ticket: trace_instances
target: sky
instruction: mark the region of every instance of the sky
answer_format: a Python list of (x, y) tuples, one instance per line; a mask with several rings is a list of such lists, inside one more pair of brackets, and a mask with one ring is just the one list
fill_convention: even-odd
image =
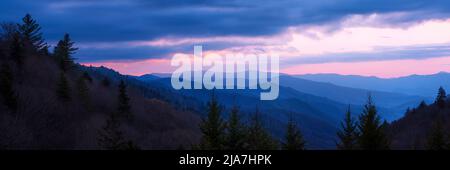
[(443, 71), (450, 72), (450, 1), (446, 0), (279, 0), (220, 0), (57, 0), (1, 0), (0, 5), (0, 22), (18, 22), (26, 13), (30, 13), (41, 25), (46, 40), (51, 44), (55, 44), (66, 32), (70, 34), (79, 50), (75, 55), (77, 62), (87, 65), (110, 67), (124, 74), (139, 75), (158, 72), (170, 72), (174, 70), (170, 65), (171, 56), (179, 53), (193, 55), (193, 45), (202, 45), (204, 51), (223, 54), (230, 53), (252, 54), (257, 53), (277, 53), (280, 57), (281, 72), (291, 74), (328, 73), (375, 76), (386, 78), (404, 76), (414, 74), (431, 74)]

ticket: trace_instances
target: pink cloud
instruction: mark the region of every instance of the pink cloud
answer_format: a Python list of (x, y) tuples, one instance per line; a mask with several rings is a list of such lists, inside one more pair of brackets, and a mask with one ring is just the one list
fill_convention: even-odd
[[(438, 44), (446, 44), (450, 43), (450, 19), (434, 20), (429, 20), (404, 27), (393, 27), (379, 26), (388, 16), (374, 14), (366, 16), (355, 16), (342, 21), (342, 28), (333, 32), (329, 32), (320, 27), (293, 27), (277, 35), (262, 37), (243, 37), (235, 36), (198, 38), (163, 38), (159, 40), (112, 43), (102, 43), (84, 44), (83, 48), (109, 48), (126, 46), (130, 47), (143, 46), (172, 48), (172, 46), (210, 43), (212, 42), (243, 43), (239, 46), (235, 46), (217, 50), (204, 49), (204, 54), (215, 53), (223, 56), (234, 53), (254, 54), (265, 53), (278, 54), (281, 58), (281, 63), (290, 61), (289, 59), (315, 56), (320, 57), (327, 55), (363, 52), (367, 53), (376, 52), (382, 54), (386, 49), (416, 46), (434, 46)], [(287, 68), (281, 68), (284, 73), (294, 74), (317, 73), (329, 73), (362, 75), (384, 77), (395, 77), (413, 74), (430, 74), (442, 71), (450, 71), (450, 57), (444, 57), (419, 60), (412, 59), (377, 61), (348, 62), (350, 63), (339, 62), (315, 64), (297, 65)], [(164, 59), (152, 59), (137, 61), (113, 61), (82, 63), (86, 65), (101, 66), (112, 68), (124, 74), (137, 75), (159, 72), (170, 72), (174, 70), (170, 65), (170, 58)]]
[(347, 75), (354, 75), (375, 76), (384, 78), (388, 78), (405, 76), (415, 74), (432, 74), (443, 71), (450, 72), (450, 57), (444, 57), (440, 58), (433, 58), (421, 60), (400, 60), (378, 61), (362, 62), (338, 63), (330, 63), (314, 64), (298, 65), (287, 68), (281, 70), (281, 72), (288, 74), (305, 74), (328, 73), (333, 73)]
[[(359, 62), (341, 63), (343, 62), (330, 63), (314, 64), (298, 65), (282, 69), (281, 70), (282, 73), (291, 74), (306, 74), (329, 73), (333, 73), (347, 75), (352, 75), (375, 76), (385, 78), (400, 77), (415, 74), (432, 74), (443, 71), (450, 72), (450, 55), (449, 57), (435, 58), (420, 60), (399, 60), (379, 61)], [(136, 61), (133, 62), (125, 61), (97, 62), (93, 63), (82, 63), (83, 65), (90, 66), (104, 66), (115, 70), (123, 74), (132, 75), (141, 75), (151, 73), (171, 73), (176, 68), (170, 67), (170, 59), (148, 59), (150, 60)]]

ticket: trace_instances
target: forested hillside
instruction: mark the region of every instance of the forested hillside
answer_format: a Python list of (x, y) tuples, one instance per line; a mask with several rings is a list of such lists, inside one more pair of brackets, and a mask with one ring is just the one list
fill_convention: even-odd
[(395, 149), (431, 149), (433, 150), (450, 149), (449, 131), (450, 129), (450, 101), (446, 94), (445, 90), (441, 87), (438, 92), (436, 99), (433, 103), (428, 104), (423, 102), (416, 107), (407, 110), (404, 117), (394, 122), (390, 125), (390, 131), (392, 139), (392, 147)]
[(9, 149), (149, 149), (173, 149), (183, 146), (189, 146), (197, 143), (200, 137), (198, 128), (199, 118), (196, 114), (175, 108), (170, 104), (162, 100), (155, 94), (144, 96), (140, 88), (133, 85), (125, 76), (109, 77), (74, 63), (73, 54), (77, 51), (76, 46), (68, 34), (63, 35), (53, 51), (44, 41), (39, 24), (28, 14), (21, 23), (3, 23), (0, 38), (0, 148)]

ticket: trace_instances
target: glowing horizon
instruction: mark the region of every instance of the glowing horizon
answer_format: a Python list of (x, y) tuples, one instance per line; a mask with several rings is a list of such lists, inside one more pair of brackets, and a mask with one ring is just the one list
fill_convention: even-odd
[[(316, 74), (332, 74), (347, 75), (372, 76), (380, 78), (395, 78), (416, 75), (430, 75), (442, 72), (446, 72), (450, 73), (450, 57), (442, 57), (440, 58), (435, 58), (420, 60), (398, 60), (384, 61), (362, 62), (354, 62), (350, 63), (340, 62), (317, 64), (309, 64), (301, 65), (285, 68), (280, 70), (280, 73), (284, 74), (293, 75)], [(141, 76), (147, 74), (170, 74), (174, 69), (163, 66), (171, 62), (170, 60), (162, 59), (151, 59), (137, 62), (103, 62), (81, 63), (84, 65), (98, 67), (102, 66), (113, 69), (122, 74), (137, 76)], [(379, 70), (396, 70), (395, 74), (391, 74), (384, 72), (379, 72)], [(156, 66), (157, 67), (146, 68), (150, 65)], [(428, 66), (424, 68), (424, 61)]]
[(217, 53), (223, 55), (230, 53), (242, 53), (246, 54), (253, 53), (278, 53), (281, 59), (281, 72), (287, 74), (331, 74), (373, 76), (383, 78), (392, 78), (417, 74), (426, 75), (441, 72), (450, 72), (450, 30), (450, 18), (444, 19), (431, 19), (399, 26), (393, 25), (386, 25), (383, 20), (404, 15), (395, 13), (389, 14), (352, 15), (339, 22), (340, 28), (330, 32), (329, 29), (330, 25), (293, 26), (278, 34), (269, 36), (230, 36), (194, 37), (185, 38), (181, 37), (162, 38), (149, 41), (135, 41), (125, 42), (80, 44), (80, 48), (93, 49), (107, 49), (123, 47), (132, 48), (156, 48), (165, 49), (172, 52), (158, 58), (126, 60), (107, 60), (91, 62), (80, 62), (85, 65), (102, 66), (114, 69), (124, 74), (135, 75), (140, 75), (152, 73), (169, 73), (174, 70), (170, 66), (169, 58), (177, 53), (192, 55), (190, 51), (176, 51), (181, 46), (187, 48), (196, 44), (207, 44), (211, 43), (222, 44), (234, 44), (219, 48), (206, 49), (206, 53)]

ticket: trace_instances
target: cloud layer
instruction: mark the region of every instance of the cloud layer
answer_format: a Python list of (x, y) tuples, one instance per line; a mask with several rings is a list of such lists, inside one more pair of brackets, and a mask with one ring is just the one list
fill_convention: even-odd
[(288, 0), (273, 1), (269, 0), (230, 0), (226, 1), (212, 0), (158, 0), (154, 1), (140, 0), (42, 0), (38, 1), (20, 0), (1, 0), (0, 5), (0, 21), (18, 21), (26, 13), (31, 13), (41, 23), (46, 39), (54, 44), (66, 32), (70, 33), (80, 49), (76, 56), (80, 62), (90, 63), (95, 62), (127, 62), (164, 61), (176, 53), (192, 53), (193, 45), (203, 45), (206, 50), (223, 53), (232, 52), (250, 53), (259, 52), (279, 53), (282, 58), (282, 65), (289, 66), (303, 64), (315, 64), (335, 62), (354, 62), (417, 59), (423, 59), (449, 56), (450, 32), (450, 1), (446, 0)]
[(424, 14), (393, 18), (390, 22), (394, 23), (415, 21), (433, 18), (443, 18), (448, 17), (450, 9), (450, 2), (445, 0), (435, 0), (431, 1), (423, 0), (342, 0), (337, 1), (323, 0), (283, 0), (279, 1), (265, 0), (246, 0), (242, 1), (232, 0), (227, 1), (211, 0), (161, 0), (157, 1), (135, 0), (62, 0), (58, 1), (48, 0), (33, 1), (23, 0), (3, 0), (0, 8), (1, 20), (16, 20), (26, 12), (33, 13), (45, 26), (50, 39), (55, 39), (64, 31), (73, 33), (81, 41), (113, 41), (136, 40), (147, 40), (170, 36), (196, 37), (233, 35), (248, 36), (276, 34), (290, 26), (299, 25), (317, 24), (335, 21), (347, 16), (357, 14), (364, 15), (376, 13), (380, 14), (397, 12), (410, 13), (419, 13)]

